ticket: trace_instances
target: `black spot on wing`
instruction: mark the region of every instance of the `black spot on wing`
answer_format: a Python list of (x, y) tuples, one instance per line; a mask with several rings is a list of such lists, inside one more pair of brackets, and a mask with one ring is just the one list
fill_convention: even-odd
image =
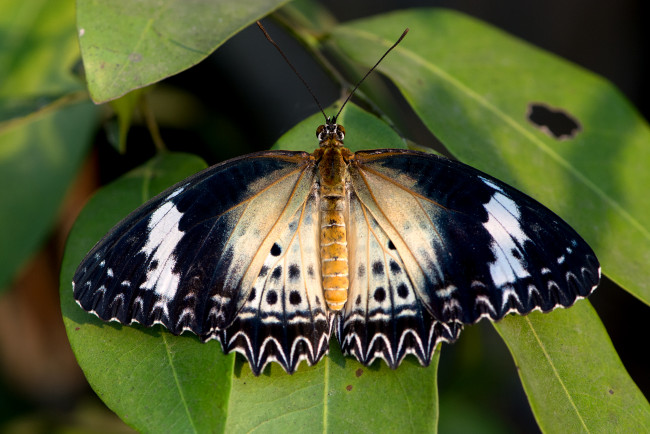
[(372, 264), (372, 271), (374, 275), (378, 276), (382, 276), (384, 273), (384, 266), (383, 262), (379, 261), (377, 261)]
[(266, 296), (266, 301), (269, 305), (273, 305), (277, 303), (278, 299), (278, 295), (276, 291), (272, 290), (268, 292)]
[(401, 282), (398, 286), (397, 288), (397, 292), (400, 298), (407, 298), (409, 292), (407, 287), (405, 283)]
[(298, 305), (301, 303), (302, 299), (302, 298), (298, 291), (291, 291), (290, 293), (289, 300), (292, 305)]
[(293, 279), (294, 280), (299, 278), (300, 276), (300, 269), (297, 264), (291, 264), (289, 267), (289, 279)]

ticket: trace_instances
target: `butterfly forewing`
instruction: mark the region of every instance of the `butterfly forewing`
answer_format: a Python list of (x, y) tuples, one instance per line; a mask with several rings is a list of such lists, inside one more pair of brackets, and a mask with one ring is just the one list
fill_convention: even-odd
[(92, 311), (105, 320), (112, 319), (127, 324), (135, 321), (147, 325), (162, 323), (174, 334), (190, 330), (206, 339), (213, 335), (216, 329), (226, 328), (244, 303), (274, 243), (309, 196), (315, 173), (308, 153), (278, 151), (255, 154), (214, 166), (182, 182), (162, 193), (125, 218), (94, 247), (79, 266), (73, 281), (75, 298), (84, 309)]
[(472, 323), (484, 316), (497, 320), (514, 311), (524, 314), (536, 309), (546, 312), (560, 306), (570, 306), (578, 299), (590, 294), (599, 281), (600, 269), (594, 253), (571, 227), (542, 205), (507, 185), (463, 164), (432, 155), (409, 151), (389, 150), (358, 152), (350, 169), (353, 188), (388, 235), (402, 258), (417, 295), (436, 319), (447, 323), (457, 321)]

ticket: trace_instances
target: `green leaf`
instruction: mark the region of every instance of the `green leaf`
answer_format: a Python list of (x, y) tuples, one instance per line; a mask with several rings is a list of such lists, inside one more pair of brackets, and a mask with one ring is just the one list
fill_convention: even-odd
[(523, 318), (508, 317), (494, 325), (506, 342), (515, 360), (522, 383), (530, 399), (531, 407), (543, 432), (650, 432), (650, 406), (641, 392), (627, 374), (599, 318), (589, 303), (583, 301), (566, 310), (560, 309), (548, 315), (535, 312)]
[(145, 0), (135, 2), (128, 0), (99, 1), (95, 0), (79, 0), (77, 17), (80, 44), (90, 92), (95, 102), (104, 102), (118, 97), (134, 89), (146, 86), (197, 64), (237, 32), (281, 5), (287, 0), (240, 0), (236, 2), (193, 0), (184, 2), (168, 0), (163, 1)]
[(218, 343), (203, 344), (193, 335), (176, 338), (159, 327), (146, 329), (138, 326), (129, 327), (104, 322), (82, 310), (73, 300), (71, 282), (75, 269), (87, 252), (112, 226), (146, 200), (170, 185), (205, 167), (205, 163), (197, 157), (185, 154), (162, 154), (101, 190), (93, 197), (77, 220), (68, 240), (61, 273), (61, 302), (64, 321), (70, 342), (78, 361), (91, 385), (104, 402), (126, 422), (139, 430), (159, 432), (199, 432), (218, 431), (225, 422), (234, 356), (224, 356)]
[(423, 368), (413, 359), (407, 357), (397, 370), (390, 370), (383, 361), (375, 363), (369, 368), (358, 363), (354, 358), (342, 356), (337, 343), (332, 339), (330, 345), (330, 354), (313, 367), (302, 366), (290, 377), (276, 364), (259, 377), (254, 377), (247, 365), (237, 364), (236, 369), (242, 371), (234, 379), (229, 410), (227, 428), (228, 432), (247, 432), (258, 430), (265, 432), (347, 432), (351, 429), (355, 432), (435, 432), (438, 419), (438, 402), (436, 376), (439, 354), (437, 350), (429, 367)]
[(10, 0), (0, 3), (0, 29), (3, 35), (0, 45), (0, 147), (0, 185), (6, 186), (0, 192), (0, 247), (0, 288), (5, 287), (19, 268), (38, 247), (53, 224), (66, 190), (76, 174), (88, 145), (95, 122), (95, 108), (83, 101), (87, 99), (80, 90), (84, 86), (69, 72), (78, 54), (74, 26), (74, 1), (47, 2)]
[[(616, 89), (605, 80), (568, 62), (518, 40), (490, 26), (456, 12), (437, 9), (420, 9), (388, 14), (339, 27), (332, 35), (338, 49), (368, 66), (377, 62), (377, 52), (390, 46), (407, 26), (411, 32), (379, 67), (399, 88), (409, 103), (427, 126), (457, 158), (505, 181), (530, 194), (556, 212), (576, 228), (595, 250), (607, 275), (645, 303), (650, 304), (650, 204), (646, 197), (650, 174), (646, 167), (650, 157), (650, 127)], [(574, 139), (559, 141), (551, 137), (527, 120), (529, 103), (540, 103), (563, 110), (579, 121), (582, 129)]]

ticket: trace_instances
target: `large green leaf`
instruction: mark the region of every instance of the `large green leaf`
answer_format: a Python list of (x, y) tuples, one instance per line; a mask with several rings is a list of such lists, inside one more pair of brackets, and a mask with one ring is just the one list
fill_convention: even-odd
[[(456, 156), (535, 195), (576, 226), (595, 247), (605, 267), (626, 283), (634, 294), (646, 301), (648, 285), (644, 277), (648, 270), (641, 265), (648, 259), (648, 239), (639, 222), (647, 219), (639, 185), (635, 184), (624, 200), (611, 193), (614, 182), (624, 184), (635, 178), (626, 174), (601, 178), (598, 172), (607, 166), (610, 172), (620, 166), (612, 164), (609, 142), (613, 130), (625, 131), (620, 141), (622, 161), (635, 165), (639, 178), (647, 177), (634, 155), (649, 155), (641, 145), (647, 138), (648, 129), (631, 107), (603, 80), (462, 15), (444, 10), (418, 10), (387, 15), (347, 25), (334, 31), (334, 40), (339, 50), (369, 65), (377, 61), (377, 45), (390, 46), (406, 26), (412, 27), (409, 35), (380, 67), (398, 86), (423, 121)], [(634, 426), (647, 426), (648, 405), (622, 366), (599, 320), (586, 302), (580, 306), (546, 315), (507, 319), (497, 326), (520, 366), (525, 389), (541, 427), (566, 426), (594, 429), (608, 426), (602, 415), (607, 413), (608, 421), (622, 420), (629, 415), (625, 407), (610, 406), (612, 398), (598, 393), (590, 394), (589, 405), (566, 412), (562, 406), (594, 385), (619, 389), (633, 404)], [(581, 121), (583, 130), (575, 139), (558, 143), (526, 122), (527, 104), (532, 101), (563, 108)], [(552, 339), (533, 345), (519, 343), (516, 331), (533, 324), (546, 330), (547, 336), (559, 336), (577, 324), (583, 327), (581, 334), (569, 333), (566, 339), (556, 339), (555, 344), (568, 354), (579, 354), (584, 361), (575, 365), (565, 364), (559, 370), (553, 360), (537, 356)], [(584, 367), (595, 354), (607, 359), (608, 376)], [(564, 394), (565, 402), (548, 399), (551, 385), (555, 394)], [(593, 107), (595, 97), (604, 97), (608, 107)], [(638, 253), (642, 259), (632, 261), (620, 254), (620, 249), (633, 256)], [(617, 240), (608, 231), (610, 226), (623, 240)], [(626, 209), (621, 205), (635, 201), (640, 203)], [(602, 127), (609, 116), (613, 126)], [(634, 126), (633, 133), (625, 128)]]
[(229, 409), (227, 428), (231, 432), (303, 432), (307, 433), (336, 432), (436, 432), (438, 418), (436, 373), (439, 357), (439, 351), (434, 356), (429, 368), (422, 368), (415, 360), (406, 359), (397, 370), (391, 370), (382, 362), (367, 368), (352, 358), (342, 357), (337, 343), (333, 339), (330, 345), (330, 354), (313, 367), (302, 367), (290, 377), (275, 364), (265, 375), (254, 377), (248, 366), (244, 366), (234, 380)]
[(530, 401), (532, 409), (542, 430), (546, 432), (650, 432), (650, 406), (641, 392), (627, 374), (599, 318), (589, 303), (580, 302), (570, 309), (553, 312), (554, 322), (546, 321), (546, 315), (537, 312), (522, 318), (507, 317), (496, 326), (512, 353), (525, 390), (529, 396), (541, 397)]
[[(438, 420), (436, 374), (439, 354), (435, 355), (430, 368), (423, 369), (413, 360), (406, 360), (398, 370), (391, 370), (382, 361), (367, 369), (352, 358), (344, 358), (333, 342), (330, 355), (312, 368), (302, 364), (294, 375), (288, 375), (274, 363), (259, 377), (254, 377), (246, 363), (240, 360), (235, 366), (231, 385), (233, 356), (223, 356), (218, 342), (200, 344), (194, 336), (173, 336), (159, 327), (148, 329), (105, 323), (85, 312), (74, 303), (70, 283), (74, 270), (88, 250), (117, 221), (153, 194), (199, 168), (186, 157), (163, 155), (100, 191), (82, 212), (69, 238), (61, 275), (61, 301), (65, 324), (75, 354), (90, 383), (107, 405), (132, 426), (145, 431), (197, 431), (230, 429), (237, 431), (257, 429), (271, 431), (295, 427), (305, 432), (349, 429), (351, 420), (359, 430), (374, 431), (385, 429), (418, 432), (435, 430)], [(403, 147), (402, 140), (382, 122), (351, 104), (340, 119), (347, 127), (349, 144), (365, 147), (380, 139), (391, 147)], [(300, 149), (311, 150), (316, 147), (315, 129), (324, 119), (319, 113), (296, 126), (280, 140), (283, 149), (301, 141)]]
[[(576, 228), (595, 250), (607, 275), (644, 302), (650, 303), (650, 204), (646, 197), (650, 176), (647, 165), (650, 160), (650, 128), (634, 109), (610, 83), (595, 75), (467, 16), (447, 10), (421, 9), (388, 14), (339, 27), (333, 34), (333, 40), (343, 53), (369, 66), (377, 61), (377, 46), (389, 47), (407, 26), (411, 30), (407, 37), (379, 67), (397, 86), (422, 120), (456, 157), (525, 191), (555, 211)], [(583, 129), (573, 139), (558, 141), (541, 131), (526, 119), (529, 103), (541, 103), (566, 111), (579, 121)]]
[(66, 190), (76, 174), (88, 145), (95, 123), (95, 109), (87, 102), (82, 83), (73, 77), (71, 69), (79, 54), (76, 41), (73, 0), (52, 2), (31, 0), (27, 1), (7, 0), (0, 4), (0, 115), (0, 185), (5, 186), (0, 191), (0, 265), (0, 288), (7, 285), (18, 269), (39, 245), (54, 222)]
[(79, 39), (90, 92), (95, 102), (102, 102), (116, 98), (131, 90), (145, 86), (177, 73), (200, 62), (229, 38), (246, 26), (275, 9), (287, 0), (240, 0), (236, 2), (229, 1), (193, 0), (184, 1), (166, 0), (162, 1), (154, 0), (78, 0), (78, 21)]

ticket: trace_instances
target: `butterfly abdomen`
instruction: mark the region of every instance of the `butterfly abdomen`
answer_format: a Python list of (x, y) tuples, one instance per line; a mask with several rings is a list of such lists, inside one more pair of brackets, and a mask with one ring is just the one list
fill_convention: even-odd
[(322, 279), (325, 299), (330, 309), (336, 311), (342, 309), (347, 300), (349, 284), (348, 271), (348, 250), (345, 218), (346, 206), (345, 173), (347, 169), (339, 149), (325, 149), (319, 165), (320, 179), (320, 217), (321, 221), (320, 236), (320, 248)]

